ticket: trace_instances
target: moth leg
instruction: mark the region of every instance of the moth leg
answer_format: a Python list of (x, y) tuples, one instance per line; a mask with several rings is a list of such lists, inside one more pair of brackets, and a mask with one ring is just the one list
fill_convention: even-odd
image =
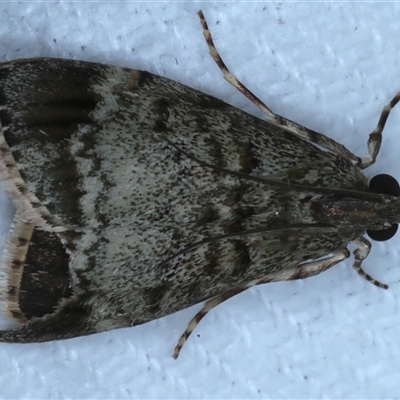
[(224, 75), (224, 78), (265, 113), (267, 122), (280, 128), (298, 137), (316, 144), (336, 154), (352, 161), (356, 166), (362, 163), (361, 158), (349, 151), (345, 146), (322, 134), (307, 128), (300, 125), (275, 113), (237, 79), (229, 70), (219, 54), (215, 46), (205, 18), (203, 13), (199, 10), (198, 14), (203, 28), (203, 34), (208, 45), (210, 54)]
[(382, 141), (382, 133), (386, 123), (388, 117), (391, 111), (397, 104), (400, 100), (400, 92), (398, 92), (393, 98), (390, 103), (385, 106), (382, 111), (377, 125), (375, 129), (371, 133), (368, 138), (367, 145), (369, 154), (361, 158), (360, 168), (364, 169), (373, 164), (375, 161), (380, 149)]
[[(320, 260), (312, 261), (300, 264), (292, 270), (290, 270), (291, 274), (288, 276), (287, 280), (295, 280), (308, 278), (321, 273), (329, 269), (335, 265), (343, 261), (349, 257), (350, 255), (349, 249), (345, 248), (338, 251), (331, 256)], [(259, 283), (264, 283), (263, 281)]]
[(363, 261), (370, 253), (371, 245), (369, 241), (363, 237), (361, 237), (353, 241), (353, 244), (357, 247), (354, 252), (355, 260), (353, 264), (353, 267), (357, 272), (360, 276), (379, 288), (388, 289), (388, 285), (382, 283), (378, 281), (373, 278), (362, 269), (361, 265)]
[(174, 350), (173, 358), (177, 359), (183, 346), (193, 331), (206, 314), (211, 310), (226, 300), (246, 290), (248, 287), (241, 287), (229, 290), (207, 301), (202, 308), (189, 323), (186, 329), (179, 339), (177, 344)]

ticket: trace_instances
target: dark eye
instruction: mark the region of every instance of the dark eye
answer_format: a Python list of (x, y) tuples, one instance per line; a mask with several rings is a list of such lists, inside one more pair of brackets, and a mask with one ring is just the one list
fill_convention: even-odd
[(372, 192), (377, 193), (390, 195), (398, 197), (400, 196), (400, 187), (396, 179), (389, 175), (385, 174), (380, 174), (375, 176), (370, 180), (369, 187)]
[[(389, 175), (385, 174), (380, 174), (375, 176), (370, 180), (369, 187), (372, 192), (377, 193), (390, 195), (398, 197), (400, 196), (400, 187), (396, 179)], [(398, 228), (398, 224), (394, 224), (389, 228), (381, 230), (367, 230), (367, 233), (370, 238), (375, 241), (385, 241), (391, 239), (396, 233)]]
[(385, 241), (391, 239), (396, 233), (398, 229), (398, 224), (394, 224), (389, 228), (381, 230), (367, 230), (367, 233), (370, 238), (375, 241)]

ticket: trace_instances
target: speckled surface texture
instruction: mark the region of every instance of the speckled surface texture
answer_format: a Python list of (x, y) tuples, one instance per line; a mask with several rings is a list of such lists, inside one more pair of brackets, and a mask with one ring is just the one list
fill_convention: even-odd
[[(399, 398), (400, 348), (398, 338), (400, 260), (399, 235), (388, 242), (373, 245), (372, 252), (363, 267), (376, 278), (390, 286), (388, 291), (381, 290), (360, 279), (352, 269), (350, 260), (317, 277), (305, 281), (269, 284), (248, 291), (228, 301), (214, 310), (201, 322), (175, 362), (171, 356), (176, 341), (200, 305), (142, 326), (67, 341), (28, 345), (0, 344), (0, 398), (80, 399), (89, 398), (378, 398)], [(365, 155), (367, 135), (375, 126), (382, 108), (400, 88), (398, 69), (400, 51), (398, 18), (400, 7), (397, 3), (342, 3), (131, 3), (125, 2), (49, 3), (0, 3), (0, 62), (25, 57), (61, 57), (119, 65), (157, 73), (213, 95), (258, 116), (263, 114), (225, 81), (208, 53), (196, 11), (202, 9), (207, 19), (217, 47), (231, 71), (276, 112), (338, 140), (359, 156)], [(382, 149), (377, 163), (365, 172), (370, 175), (385, 172), (398, 177), (398, 162), (400, 109), (394, 110), (385, 129)], [(4, 195), (0, 199), (3, 241), (13, 212)]]

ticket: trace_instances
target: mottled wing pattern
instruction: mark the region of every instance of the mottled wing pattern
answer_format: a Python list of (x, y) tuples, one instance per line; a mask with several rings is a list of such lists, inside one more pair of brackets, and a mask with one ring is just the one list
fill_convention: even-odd
[(324, 226), (311, 217), (308, 206), (318, 187), (367, 190), (366, 178), (350, 162), (283, 131), (212, 97), (175, 82), (146, 72), (84, 62), (53, 59), (33, 59), (0, 64), (0, 115), (3, 133), (0, 144), (0, 176), (17, 209), (3, 259), (3, 293), (10, 315), (26, 324), (19, 329), (0, 333), (0, 340), (19, 341), (39, 341), (71, 337), (145, 322), (171, 313), (267, 275), (278, 281), (294, 275), (300, 263), (321, 257), (342, 248), (361, 232)]

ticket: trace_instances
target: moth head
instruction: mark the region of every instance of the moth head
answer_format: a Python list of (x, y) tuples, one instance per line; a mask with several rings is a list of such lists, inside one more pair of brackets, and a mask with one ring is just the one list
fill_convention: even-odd
[[(378, 174), (371, 179), (369, 183), (369, 188), (372, 192), (376, 193), (385, 194), (398, 197), (400, 196), (400, 188), (399, 184), (396, 179), (389, 175), (385, 174)], [(378, 230), (367, 230), (367, 233), (370, 238), (375, 241), (385, 241), (391, 239), (396, 233), (398, 228), (398, 224), (396, 223), (390, 227), (386, 229)]]

